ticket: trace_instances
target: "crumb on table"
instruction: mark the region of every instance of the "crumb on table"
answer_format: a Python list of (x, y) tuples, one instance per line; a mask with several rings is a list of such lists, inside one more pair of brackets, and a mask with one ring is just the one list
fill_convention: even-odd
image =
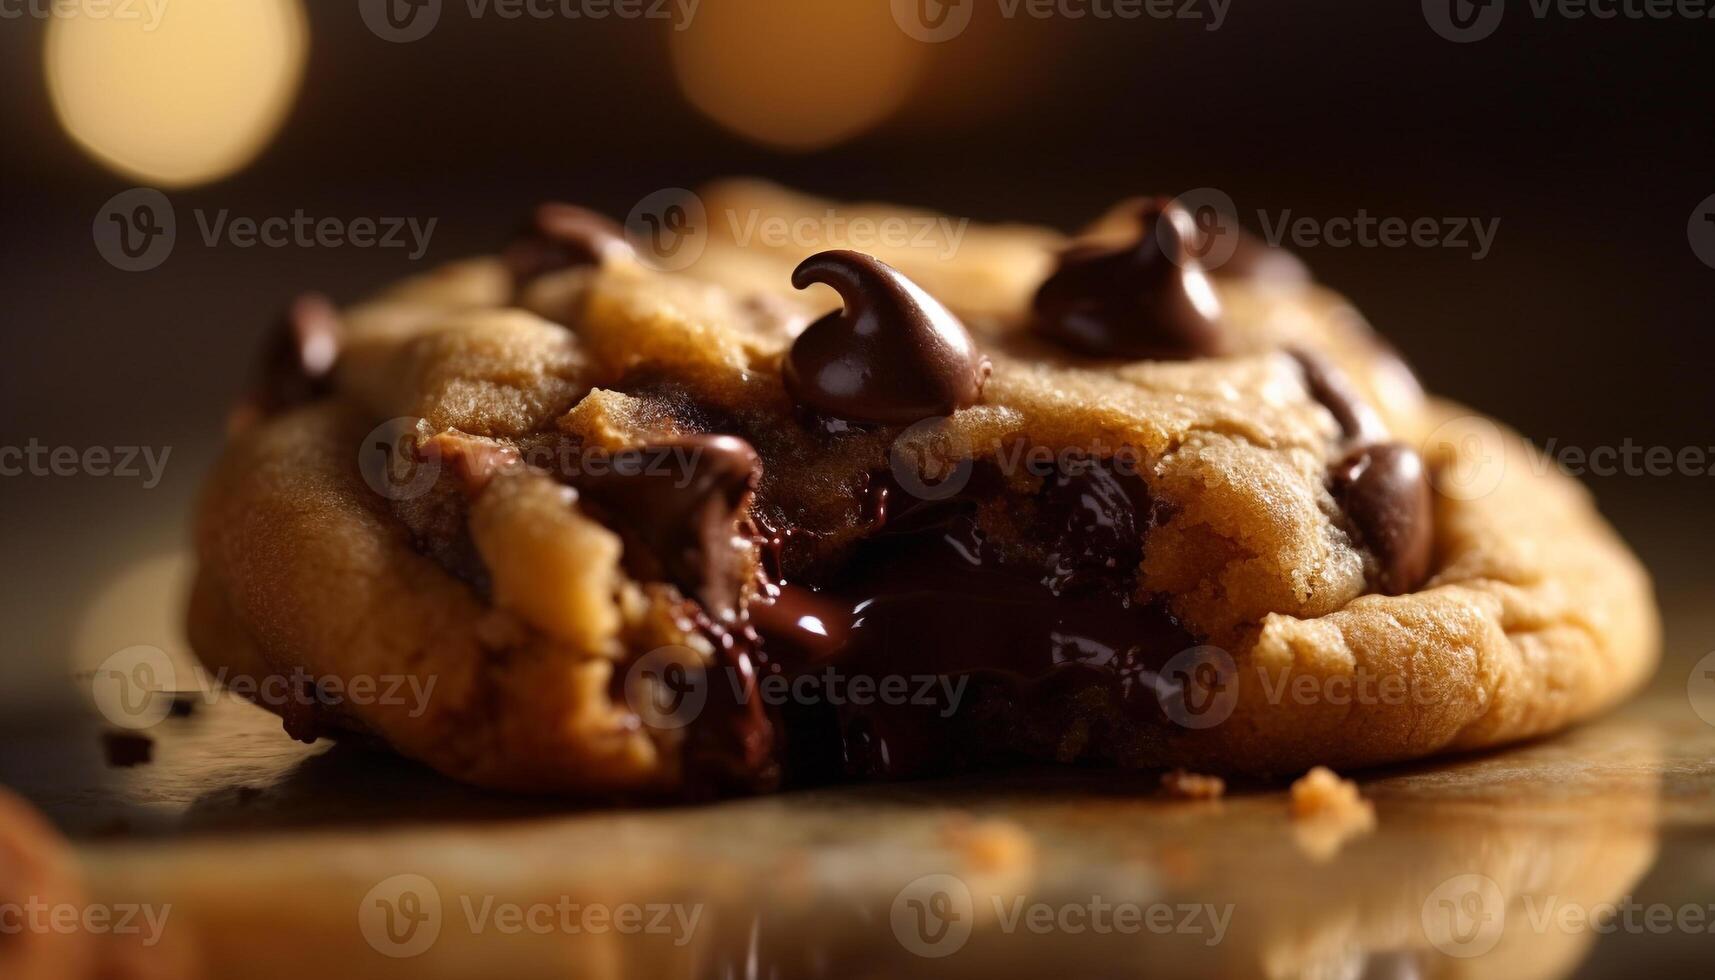
[(1290, 803), (1292, 815), (1298, 819), (1317, 817), (1333, 817), (1373, 824), (1375, 811), (1370, 801), (1363, 799), (1356, 784), (1339, 776), (1327, 767), (1318, 765), (1292, 784), (1290, 790)]
[(1163, 774), (1161, 778), (1161, 788), (1170, 796), (1183, 799), (1211, 800), (1221, 798), (1225, 791), (1225, 782), (1220, 777), (1192, 772), (1182, 769), (1176, 769)]

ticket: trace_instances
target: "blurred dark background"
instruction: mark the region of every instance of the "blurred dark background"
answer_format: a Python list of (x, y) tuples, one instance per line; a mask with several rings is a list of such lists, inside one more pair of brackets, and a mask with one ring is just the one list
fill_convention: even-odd
[[(831, 196), (896, 200), (973, 216), (1077, 226), (1121, 196), (1214, 186), (1230, 194), (1253, 229), (1256, 214), (1499, 220), (1492, 252), (1477, 261), (1469, 248), (1300, 248), (1321, 279), (1346, 293), (1406, 352), (1432, 390), (1496, 413), (1537, 441), (1567, 446), (1715, 446), (1706, 362), (1715, 273), (1694, 251), (1687, 228), (1715, 186), (1706, 74), (1714, 21), (1540, 18), (1516, 1), (1490, 37), (1461, 44), (1443, 38), (1418, 3), (1232, 1), (1216, 31), (1207, 1), (1200, 20), (1003, 17), (1000, 0), (963, 0), (975, 15), (961, 36), (931, 45), (906, 36), (884, 0), (705, 0), (691, 20), (475, 17), (464, 0), (449, 0), (427, 37), (395, 44), (367, 26), (357, 1), (310, 0), (305, 16), (303, 71), (276, 126), (258, 122), (260, 149), (199, 176), (104, 165), (67, 131), (105, 127), (158, 155), (220, 158), (225, 124), (203, 132), (158, 121), (212, 114), (277, 60), (286, 37), (220, 26), (197, 43), (221, 54), (199, 79), (194, 56), (146, 68), (67, 29), (55, 57), (103, 66), (70, 97), (51, 90), (50, 22), (31, 15), (0, 20), (0, 296), (4, 296), (0, 445), (173, 447), (161, 485), (145, 491), (138, 478), (0, 477), (1, 691), (13, 709), (51, 709), (68, 669), (132, 643), (171, 643), (177, 614), (158, 584), (181, 574), (186, 514), (262, 332), (297, 291), (316, 287), (345, 302), (390, 279), (504, 242), (533, 202), (555, 196), (623, 215), (645, 194), (726, 174), (756, 174)], [(1670, 648), (1693, 660), (1707, 648), (1711, 478), (1702, 474), (1587, 477), (1603, 506), (1656, 570), (1670, 617)], [(253, 216), (437, 218), (430, 249), (419, 262), (397, 249), (204, 246), (190, 213), (197, 209)], [(181, 222), (175, 253), (151, 272), (121, 272), (99, 254), (91, 231), (108, 199), (137, 185), (164, 189)], [(169, 0), (161, 30), (169, 31), (232, 0)], [(298, 0), (253, 0), (290, 20)], [(212, 103), (187, 100), (181, 71)]]

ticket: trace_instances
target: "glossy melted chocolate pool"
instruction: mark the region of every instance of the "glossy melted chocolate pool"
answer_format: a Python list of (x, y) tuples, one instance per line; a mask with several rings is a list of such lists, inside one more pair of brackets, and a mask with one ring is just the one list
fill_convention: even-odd
[(1016, 747), (971, 741), (981, 714), (998, 706), (1010, 717), (1028, 716), (1032, 707), (1091, 695), (1139, 720), (1158, 715), (1154, 667), (1196, 642), (1163, 609), (1135, 600), (1136, 573), (1153, 510), (1141, 479), (1094, 462), (1076, 472), (1049, 478), (1036, 498), (1016, 501), (1030, 528), (1029, 539), (1048, 546), (1027, 556), (1009, 553), (983, 526), (979, 493), (942, 503), (902, 502), (900, 490), (878, 480), (878, 528), (843, 568), (826, 582), (771, 586), (771, 600), (753, 603), (750, 615), (761, 640), (758, 656), (761, 674), (797, 683), (780, 705), (789, 780), (815, 779), (830, 774), (872, 779), (902, 778), (1003, 761)]

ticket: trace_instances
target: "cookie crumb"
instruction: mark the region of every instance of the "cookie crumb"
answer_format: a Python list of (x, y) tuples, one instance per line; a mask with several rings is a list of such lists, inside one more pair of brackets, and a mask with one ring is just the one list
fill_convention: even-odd
[(1373, 804), (1362, 798), (1355, 783), (1340, 777), (1329, 768), (1317, 766), (1293, 783), (1290, 789), (1290, 810), (1295, 821), (1294, 836), (1301, 850), (1315, 861), (1326, 861), (1335, 856), (1348, 840), (1374, 830), (1376, 819)]
[(1338, 818), (1344, 820), (1374, 823), (1374, 809), (1370, 802), (1362, 798), (1355, 783), (1340, 777), (1326, 766), (1316, 766), (1290, 786), (1291, 812), (1295, 819), (1318, 818)]
[(1197, 800), (1212, 800), (1221, 798), (1225, 791), (1225, 782), (1220, 777), (1192, 772), (1182, 769), (1176, 769), (1163, 774), (1161, 778), (1161, 788), (1168, 795), (1175, 798)]
[(973, 870), (985, 872), (995, 872), (1025, 867), (1032, 861), (1034, 856), (1034, 844), (1028, 832), (1012, 821), (1001, 819), (987, 819), (973, 822), (962, 821), (951, 824), (946, 828), (945, 836), (950, 845), (958, 849)]
[(110, 731), (102, 733), (101, 740), (107, 765), (116, 768), (128, 768), (150, 763), (153, 755), (153, 740), (147, 736), (135, 733)]

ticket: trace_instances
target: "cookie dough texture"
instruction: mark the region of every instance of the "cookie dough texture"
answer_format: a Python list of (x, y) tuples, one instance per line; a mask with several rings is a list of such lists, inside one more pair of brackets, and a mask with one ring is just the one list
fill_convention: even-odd
[[(873, 249), (964, 318), (995, 367), (977, 406), (914, 427), (831, 436), (802, 424), (780, 382), (780, 361), (797, 330), (838, 304), (830, 289), (792, 290), (792, 266), (837, 239), (798, 249), (737, 241), (726, 213), (818, 218), (834, 205), (754, 182), (726, 182), (704, 192), (711, 223), (702, 257), (672, 274), (620, 255), (516, 285), (498, 258), (456, 262), (347, 309), (334, 396), (280, 415), (236, 436), (205, 491), (196, 533), (201, 569), (190, 616), (193, 642), (206, 663), (251, 675), (409, 678), (432, 695), (392, 704), (296, 697), (274, 706), (298, 735), (344, 730), (376, 735), (406, 754), (471, 783), (537, 792), (674, 791), (683, 781), (688, 730), (640, 724), (628, 667), (663, 645), (710, 659), (710, 643), (683, 619), (673, 587), (631, 578), (620, 541), (561, 483), (532, 468), (505, 468), (471, 492), (467, 467), (443, 456), (427, 490), (379, 493), (358, 462), (381, 423), (402, 418), (418, 439), (444, 433), (475, 450), (509, 447), (557, 460), (703, 431), (737, 432), (755, 444), (766, 465), (756, 513), (809, 531), (810, 545), (784, 558), (798, 571), (834, 563), (861, 533), (864, 476), (905, 459), (968, 455), (994, 461), (1022, 442), (1056, 452), (1136, 452), (1159, 515), (1136, 573), (1140, 601), (1163, 601), (1190, 631), (1231, 658), (1229, 716), (1205, 728), (1167, 725), (1124, 762), (1214, 772), (1292, 772), (1317, 764), (1356, 767), (1496, 744), (1550, 732), (1617, 702), (1643, 682), (1655, 660), (1659, 631), (1648, 578), (1577, 485), (1487, 418), (1423, 396), (1409, 372), (1342, 298), (1317, 286), (1216, 279), (1236, 353), (1186, 362), (1120, 362), (1077, 358), (1042, 342), (1027, 329), (1029, 299), (1067, 239), (1049, 229), (969, 225), (957, 249)], [(1392, 597), (1367, 593), (1373, 560), (1356, 544), (1324, 478), (1341, 440), (1337, 421), (1312, 395), (1288, 347), (1318, 351), (1343, 371), (1397, 438), (1420, 449), (1436, 476), (1436, 571), (1418, 592)], [(864, 205), (852, 213), (876, 218), (922, 214)]]

